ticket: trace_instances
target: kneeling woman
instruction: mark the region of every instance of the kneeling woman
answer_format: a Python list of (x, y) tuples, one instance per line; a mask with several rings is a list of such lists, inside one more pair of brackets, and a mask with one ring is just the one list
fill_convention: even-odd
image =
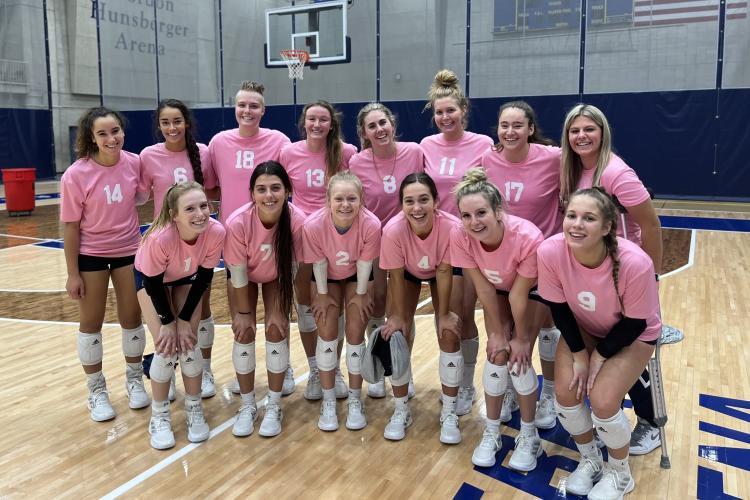
[(175, 185), (167, 191), (160, 213), (144, 236), (135, 258), (137, 295), (144, 318), (154, 338), (155, 353), (150, 370), (153, 398), (150, 424), (151, 444), (155, 449), (167, 449), (175, 445), (171, 424), (168, 394), (170, 383), (178, 357), (183, 377), (188, 436), (190, 442), (201, 442), (209, 438), (209, 426), (204, 417), (201, 399), (201, 386), (203, 366), (201, 351), (197, 346), (197, 333), (201, 309), (201, 299), (213, 276), (213, 269), (219, 262), (226, 232), (220, 223), (210, 218), (208, 201), (200, 183), (190, 182)]
[(266, 360), (266, 367), (268, 374), (269, 398), (259, 434), (266, 437), (277, 436), (281, 431), (282, 414), (280, 405), (285, 374), (289, 363), (289, 349), (288, 344), (289, 318), (293, 297), (293, 267), (301, 250), (301, 230), (304, 218), (287, 200), (292, 192), (291, 182), (284, 168), (277, 161), (265, 161), (255, 168), (250, 179), (251, 202), (244, 205), (228, 217), (226, 225), (227, 234), (224, 257), (231, 275), (231, 283), (235, 291), (229, 304), (233, 320), (234, 342), (232, 358), (239, 383), (242, 403), (233, 428), (234, 436), (251, 435), (257, 414), (254, 386), (255, 378), (255, 346), (258, 285), (262, 283)]
[[(638, 245), (616, 236), (617, 209), (611, 198), (600, 187), (576, 191), (570, 198), (563, 220), (563, 232), (546, 240), (538, 249), (539, 293), (549, 302), (556, 323), (565, 341), (558, 344), (555, 362), (556, 409), (561, 423), (574, 439), (582, 457), (578, 467), (567, 479), (567, 491), (593, 499), (620, 498), (635, 487), (628, 464), (630, 425), (620, 406), (622, 400), (646, 366), (661, 331), (658, 291), (651, 259)], [(610, 456), (606, 465), (593, 437), (591, 428), (595, 425)], [(590, 400), (591, 410), (583, 402), (587, 394)]]
[(353, 174), (347, 171), (335, 174), (328, 182), (327, 206), (311, 214), (305, 222), (303, 231), (305, 261), (313, 265), (313, 277), (316, 283), (312, 306), (319, 334), (316, 350), (316, 359), (320, 374), (323, 397), (318, 426), (323, 431), (334, 431), (338, 429), (334, 380), (337, 357), (338, 318), (340, 309), (345, 305), (346, 359), (349, 381), (348, 408), (346, 427), (351, 430), (363, 429), (367, 424), (361, 398), (361, 361), (365, 350), (364, 331), (373, 308), (372, 264), (379, 254), (381, 231), (380, 221), (374, 214), (363, 207), (363, 191), (361, 181)]
[(486, 402), (487, 426), (480, 443), (474, 450), (472, 461), (476, 466), (489, 467), (494, 465), (500, 441), (499, 430), (502, 401), (510, 381), (518, 394), (521, 411), (521, 428), (516, 440), (515, 450), (509, 462), (511, 468), (521, 471), (530, 471), (536, 467), (537, 459), (543, 452), (535, 423), (537, 377), (530, 361), (537, 330), (534, 321), (537, 304), (529, 301), (529, 294), (536, 282), (537, 272), (536, 251), (543, 238), (541, 232), (533, 223), (503, 212), (500, 194), (496, 186), (487, 180), (486, 172), (479, 167), (468, 170), (456, 188), (456, 196), (463, 227), (456, 227), (451, 236), (451, 257), (454, 266), (462, 268), (473, 284), (483, 308), (487, 342), (487, 360), (484, 367), (483, 382)]

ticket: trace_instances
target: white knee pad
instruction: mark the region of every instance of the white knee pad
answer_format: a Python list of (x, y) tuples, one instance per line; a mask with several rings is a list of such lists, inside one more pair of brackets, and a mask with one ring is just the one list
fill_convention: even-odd
[(100, 364), (103, 358), (102, 336), (101, 332), (95, 333), (84, 333), (79, 331), (77, 339), (77, 350), (81, 364), (85, 366)]
[(553, 327), (554, 328), (542, 328), (539, 333), (538, 340), (539, 355), (542, 360), (554, 363), (557, 346), (561, 333), (557, 328)]
[(573, 407), (564, 407), (555, 400), (555, 406), (558, 416), (558, 420), (566, 431), (572, 436), (580, 435), (592, 429), (593, 425), (592, 423), (591, 412), (588, 407), (581, 403)]
[(462, 339), (461, 344), (461, 351), (466, 365), (472, 365), (476, 364), (477, 357), (479, 348), (479, 339), (480, 338), (476, 337), (471, 339)]
[(346, 347), (346, 364), (348, 371), (352, 374), (357, 375), (361, 374), (362, 359), (367, 345), (363, 342), (360, 344), (350, 344), (347, 340)]
[(512, 371), (510, 374), (512, 384), (518, 394), (524, 396), (534, 393), (537, 389), (538, 385), (538, 381), (536, 373), (533, 367), (529, 366), (524, 374), (515, 375)]
[(408, 368), (400, 378), (391, 377), (391, 382), (392, 386), (401, 386), (408, 385), (412, 375), (410, 363)]
[(123, 352), (126, 357), (141, 357), (145, 349), (146, 341), (146, 336), (145, 329), (142, 325), (134, 329), (122, 329), (122, 348)]
[(316, 348), (316, 360), (319, 370), (324, 371), (330, 371), (335, 369), (338, 365), (337, 352), (338, 339), (331, 341), (326, 341), (319, 337), (318, 338)]
[(213, 317), (210, 317), (205, 319), (200, 320), (197, 337), (198, 346), (205, 349), (213, 347), (215, 332), (215, 325)]
[(177, 356), (164, 357), (162, 354), (155, 353), (152, 359), (149, 371), (149, 376), (154, 382), (161, 383), (169, 382), (174, 374), (176, 361), (177, 361)]
[(188, 378), (192, 378), (201, 375), (203, 371), (203, 360), (201, 350), (197, 346), (186, 353), (180, 353), (179, 358), (182, 374)]
[(309, 332), (313, 332), (317, 328), (314, 317), (312, 311), (308, 305), (295, 304), (296, 309), (298, 321), (298, 327), (299, 331), (305, 333)]
[(505, 394), (508, 386), (508, 380), (509, 374), (507, 365), (496, 365), (487, 361), (484, 366), (483, 377), (483, 387), (486, 394), (490, 396), (500, 396)]
[(619, 449), (630, 443), (631, 433), (630, 423), (621, 408), (615, 415), (607, 419), (601, 419), (592, 413), (592, 420), (595, 427), (600, 438), (609, 449)]
[(345, 315), (342, 313), (338, 318), (338, 336), (337, 340), (339, 341), (343, 341), (344, 340), (346, 336), (345, 329)]
[(441, 384), (450, 387), (459, 387), (462, 378), (464, 363), (463, 355), (460, 351), (452, 353), (448, 353), (441, 350), (439, 357), (439, 375)]
[(249, 374), (255, 370), (256, 363), (255, 342), (244, 344), (235, 341), (233, 345), (232, 354), (232, 359), (234, 367), (236, 373), (243, 375)]
[(289, 365), (289, 348), (286, 341), (282, 341), (277, 343), (266, 341), (266, 367), (269, 372), (278, 374), (279, 373), (284, 373), (287, 369)]

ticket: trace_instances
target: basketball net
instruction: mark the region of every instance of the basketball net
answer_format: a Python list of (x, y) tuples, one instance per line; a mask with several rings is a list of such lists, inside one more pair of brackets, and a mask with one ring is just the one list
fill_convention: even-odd
[(280, 51), (281, 58), (286, 62), (289, 72), (289, 79), (303, 79), (303, 74), (304, 66), (309, 59), (309, 53), (304, 50), (289, 49)]

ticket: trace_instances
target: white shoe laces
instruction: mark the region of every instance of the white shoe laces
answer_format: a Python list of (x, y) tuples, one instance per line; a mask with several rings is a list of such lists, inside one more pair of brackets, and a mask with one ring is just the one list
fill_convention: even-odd
[(158, 413), (152, 415), (151, 424), (152, 433), (157, 433), (167, 431), (171, 431), (171, 418), (169, 413)]
[(602, 476), (599, 483), (604, 483), (612, 489), (612, 490), (620, 492), (624, 492), (628, 482), (626, 481), (621, 481), (619, 476), (619, 472), (609, 465), (605, 465)]
[(348, 401), (348, 411), (350, 412), (362, 414), (362, 402), (358, 399), (354, 398), (350, 398)]
[(280, 405), (277, 403), (267, 403), (266, 410), (265, 414), (264, 419), (269, 418), (267, 419), (279, 420), (281, 411)]
[(534, 436), (519, 433), (515, 439), (515, 450), (525, 452), (532, 453), (533, 451)]
[(390, 420), (390, 424), (396, 425), (405, 426), (408, 420), (409, 416), (409, 409), (396, 409)]
[(214, 378), (213, 374), (211, 370), (204, 370), (202, 376), (202, 382), (205, 383), (214, 383)]
[(245, 416), (249, 416), (251, 420), (254, 420), (257, 413), (257, 408), (255, 404), (249, 403), (243, 403), (240, 407), (237, 413), (238, 418)]
[(485, 429), (479, 447), (483, 448), (495, 450), (499, 447), (499, 436), (489, 429)]
[(328, 418), (335, 418), (336, 414), (336, 402), (332, 400), (324, 400), (321, 406), (321, 416)]
[(440, 420), (441, 422), (441, 426), (446, 427), (453, 427), (457, 428), (459, 420), (457, 415), (453, 412), (449, 413), (445, 413), (441, 414)]
[(205, 419), (203, 411), (202, 405), (198, 404), (197, 405), (186, 407), (186, 414), (189, 427), (196, 424), (201, 424), (205, 423)]
[(588, 457), (582, 457), (582, 458), (575, 470), (574, 473), (581, 472), (592, 478), (596, 476), (598, 472), (602, 469), (602, 464), (592, 458)]

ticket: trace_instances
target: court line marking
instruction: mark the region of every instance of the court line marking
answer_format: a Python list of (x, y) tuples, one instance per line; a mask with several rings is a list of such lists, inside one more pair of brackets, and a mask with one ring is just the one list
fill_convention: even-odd
[(673, 275), (688, 269), (693, 266), (694, 262), (695, 253), (696, 245), (696, 232), (699, 230), (692, 229), (691, 232), (690, 245), (688, 261), (686, 264), (680, 267), (662, 275), (660, 275), (660, 280), (664, 278), (669, 277)]
[(0, 237), (6, 237), (13, 238), (30, 240), (37, 241), (57, 241), (57, 240), (49, 238), (40, 238), (23, 236), (15, 235), (4, 233), (0, 233)]

